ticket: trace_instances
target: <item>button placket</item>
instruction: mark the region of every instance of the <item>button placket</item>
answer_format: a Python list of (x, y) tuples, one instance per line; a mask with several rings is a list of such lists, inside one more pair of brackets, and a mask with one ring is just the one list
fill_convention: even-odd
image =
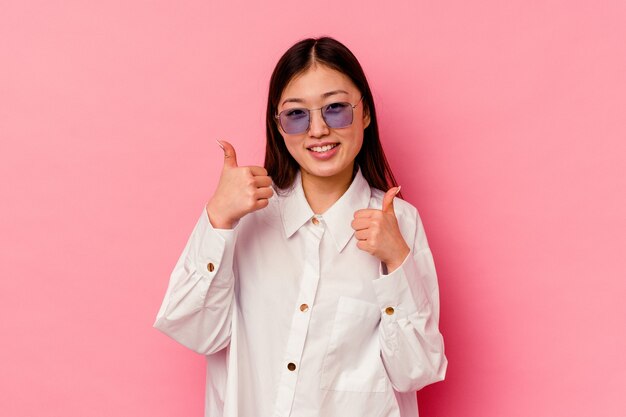
[[(311, 305), (314, 301), (320, 277), (320, 268), (319, 255), (320, 245), (324, 232), (324, 227), (314, 227), (308, 226), (301, 231), (307, 234), (303, 257), (304, 261), (299, 294), (294, 308), (290, 330), (285, 350), (284, 363), (279, 382), (274, 411), (274, 417), (286, 417), (290, 415), (296, 388), (297, 376), (309, 326), (311, 315), (306, 313), (311, 309)], [(303, 300), (309, 301), (303, 304)]]

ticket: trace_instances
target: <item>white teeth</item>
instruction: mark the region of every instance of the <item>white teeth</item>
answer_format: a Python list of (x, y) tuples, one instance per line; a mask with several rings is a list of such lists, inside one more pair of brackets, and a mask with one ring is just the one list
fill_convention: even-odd
[(315, 152), (325, 152), (337, 146), (337, 144), (333, 144), (331, 145), (319, 146), (308, 148), (311, 150)]

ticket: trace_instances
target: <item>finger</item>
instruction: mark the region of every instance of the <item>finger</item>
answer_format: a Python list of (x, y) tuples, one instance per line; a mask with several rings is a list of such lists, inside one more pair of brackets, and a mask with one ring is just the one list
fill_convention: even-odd
[(371, 249), (369, 245), (366, 240), (361, 240), (357, 241), (357, 248), (359, 248), (361, 250), (368, 252), (370, 252)]
[(269, 200), (267, 199), (260, 199), (255, 202), (254, 209), (257, 210), (267, 207), (269, 204)]
[(401, 187), (399, 186), (397, 187), (393, 187), (388, 190), (385, 194), (383, 198), (382, 207), (382, 211), (385, 212), (393, 212), (394, 207), (393, 206), (393, 200), (395, 197), (400, 191)]
[(266, 175), (253, 175), (252, 177), (254, 184), (258, 187), (268, 187), (273, 184), (272, 183), (272, 177), (270, 177)]
[(268, 174), (267, 170), (265, 168), (257, 166), (249, 166), (250, 172), (255, 176), (267, 176)]
[(236, 153), (234, 148), (229, 142), (222, 140), (218, 140), (218, 143), (222, 148), (224, 152), (224, 168), (232, 168), (237, 167)]
[(367, 230), (359, 230), (355, 232), (355, 238), (360, 241), (367, 240), (369, 236), (369, 231)]
[(273, 195), (273, 191), (271, 187), (261, 187), (263, 188), (258, 188), (254, 196), (258, 199), (268, 199), (272, 197)]
[(369, 218), (356, 218), (358, 219), (354, 219), (351, 223), (351, 227), (355, 230), (361, 230), (369, 228), (370, 222)]
[(254, 178), (254, 182), (255, 186), (260, 187), (270, 187), (272, 183), (271, 177), (267, 176), (255, 176)]
[(373, 209), (359, 209), (361, 210), (357, 210), (354, 214), (354, 218), (366, 218), (371, 217), (376, 211), (380, 211), (379, 210)]

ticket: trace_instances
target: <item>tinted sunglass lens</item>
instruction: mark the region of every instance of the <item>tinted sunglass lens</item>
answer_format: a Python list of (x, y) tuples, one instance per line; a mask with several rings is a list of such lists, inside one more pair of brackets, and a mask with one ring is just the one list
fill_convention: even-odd
[(348, 103), (333, 103), (326, 106), (322, 109), (322, 113), (325, 121), (328, 126), (332, 128), (342, 128), (350, 125), (353, 121), (353, 117), (352, 106)]
[(305, 109), (292, 109), (281, 112), (279, 116), (281, 125), (284, 131), (289, 134), (295, 134), (304, 132), (308, 129), (309, 123), (309, 111)]
[[(343, 102), (329, 104), (321, 108), (322, 115), (325, 122), (330, 128), (342, 128), (351, 125), (353, 121), (353, 108), (351, 104)], [(310, 123), (310, 110), (302, 108), (290, 109), (284, 111), (279, 114), (279, 118), (280, 124), (284, 132), (288, 134), (299, 134), (307, 131)]]

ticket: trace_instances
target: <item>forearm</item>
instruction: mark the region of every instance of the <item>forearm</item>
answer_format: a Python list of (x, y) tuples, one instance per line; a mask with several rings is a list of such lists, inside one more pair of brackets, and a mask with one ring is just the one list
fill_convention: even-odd
[(427, 248), (415, 254), (409, 255), (399, 268), (388, 275), (383, 275), (373, 283), (382, 313), (379, 335), (382, 359), (391, 382), (395, 389), (402, 392), (417, 390), (428, 384), (442, 380), (445, 375), (447, 360), (444, 353), (443, 339), (438, 327), (438, 289), (432, 285), (437, 282), (430, 252)]
[(208, 215), (204, 211), (190, 237), (188, 242), (171, 275), (168, 288), (154, 326), (183, 345), (199, 353), (208, 354), (219, 350), (226, 346), (230, 339), (234, 291), (233, 258), (235, 242), (235, 231), (215, 230), (208, 220)]

